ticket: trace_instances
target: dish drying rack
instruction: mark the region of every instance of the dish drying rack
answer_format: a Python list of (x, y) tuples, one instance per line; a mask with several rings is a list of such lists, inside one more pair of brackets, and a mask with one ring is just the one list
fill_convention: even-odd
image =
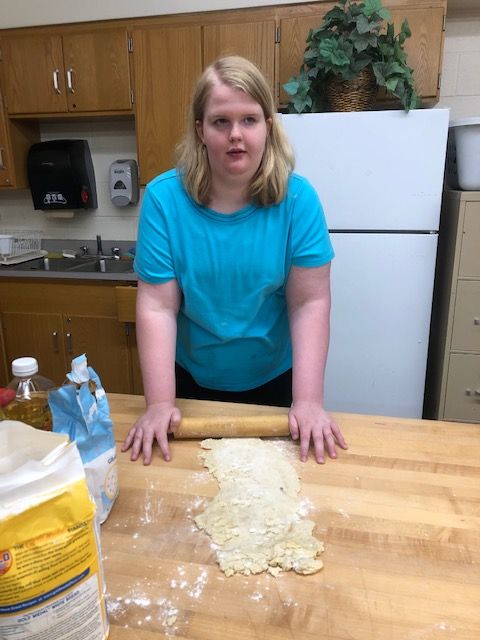
[(41, 234), (37, 231), (13, 230), (0, 230), (0, 264), (4, 265), (21, 263), (35, 258), (44, 256), (47, 252), (41, 249)]

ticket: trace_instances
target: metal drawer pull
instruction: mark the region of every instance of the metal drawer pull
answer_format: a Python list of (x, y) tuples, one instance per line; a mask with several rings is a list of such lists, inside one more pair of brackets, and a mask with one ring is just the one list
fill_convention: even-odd
[(59, 87), (59, 70), (57, 69), (56, 68), (53, 72), (53, 85), (54, 89), (57, 94), (61, 94), (61, 91)]
[(67, 70), (67, 80), (68, 90), (74, 95), (75, 91), (73, 84), (73, 72), (74, 74), (73, 68), (71, 68)]
[(476, 317), (473, 319), (474, 325), (480, 325), (480, 319), (479, 317)]
[(476, 394), (474, 395), (480, 397), (480, 388), (478, 389), (476, 389), (474, 393)]
[(67, 348), (69, 354), (73, 353), (72, 335), (71, 333), (67, 333), (66, 335), (67, 341)]
[(59, 351), (58, 332), (57, 331), (52, 332), (53, 350), (55, 352), (57, 352)]

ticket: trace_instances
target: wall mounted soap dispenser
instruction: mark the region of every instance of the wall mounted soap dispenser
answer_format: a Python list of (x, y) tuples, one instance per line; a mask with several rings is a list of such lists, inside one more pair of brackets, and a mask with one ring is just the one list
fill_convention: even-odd
[(113, 162), (110, 168), (110, 186), (111, 200), (116, 206), (123, 207), (131, 204), (133, 205), (137, 204), (139, 197), (138, 168), (135, 160), (131, 159), (122, 159)]

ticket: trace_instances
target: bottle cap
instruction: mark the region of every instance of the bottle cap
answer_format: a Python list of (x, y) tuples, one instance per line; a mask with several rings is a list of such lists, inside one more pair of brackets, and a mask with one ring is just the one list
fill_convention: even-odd
[(38, 363), (36, 359), (32, 357), (22, 357), (16, 359), (12, 361), (12, 372), (13, 376), (18, 377), (22, 377), (34, 375), (38, 372)]

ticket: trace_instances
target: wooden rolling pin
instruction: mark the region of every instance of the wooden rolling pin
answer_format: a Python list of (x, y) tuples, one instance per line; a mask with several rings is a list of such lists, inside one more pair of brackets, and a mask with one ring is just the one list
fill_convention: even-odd
[(276, 414), (266, 415), (228, 416), (183, 417), (180, 425), (174, 435), (175, 439), (189, 439), (215, 437), (252, 437), (285, 436), (289, 435), (288, 414)]

